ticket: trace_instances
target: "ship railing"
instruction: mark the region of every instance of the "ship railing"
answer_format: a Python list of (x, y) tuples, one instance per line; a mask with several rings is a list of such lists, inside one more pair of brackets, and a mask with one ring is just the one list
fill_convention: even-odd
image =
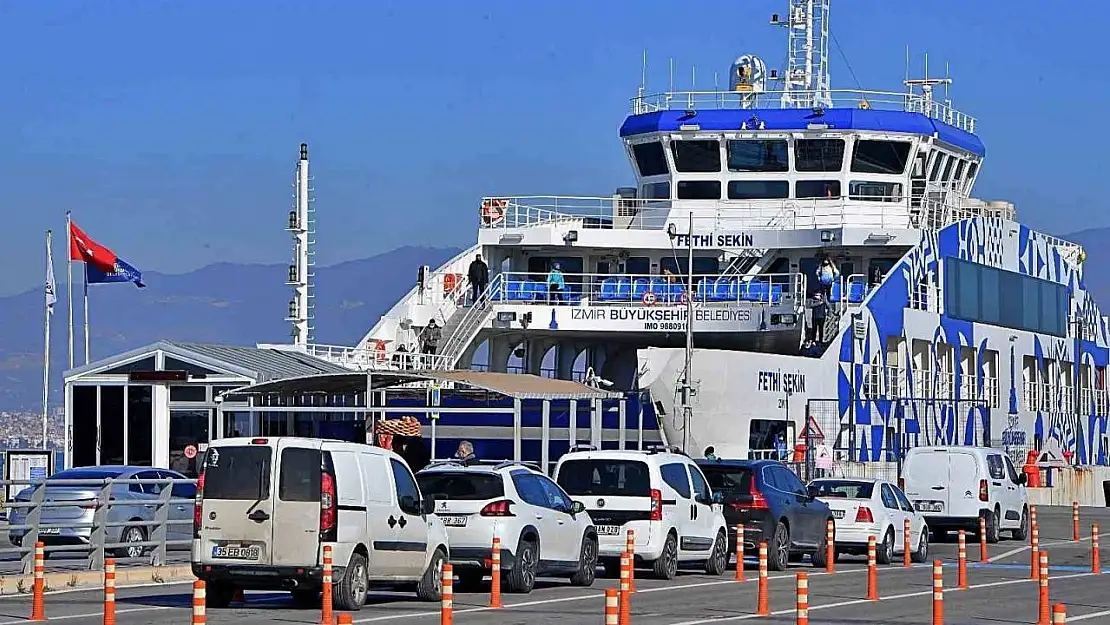
[(416, 370), (440, 370), (448, 368), (442, 365), (447, 359), (445, 355), (423, 353), (402, 348), (383, 341), (371, 341), (368, 348), (353, 347), (321, 344), (309, 344), (305, 348), (307, 354), (355, 370), (391, 370), (395, 371)]
[[(643, 95), (631, 99), (631, 114), (641, 114), (667, 110), (770, 109), (799, 108), (799, 105), (783, 104), (783, 95), (788, 92), (778, 90), (757, 92), (745, 91), (672, 91)], [(901, 111), (921, 114), (971, 133), (975, 132), (976, 118), (953, 108), (950, 104), (914, 93), (847, 89), (827, 91), (834, 107)], [(792, 90), (788, 93), (794, 102), (812, 103), (817, 96), (824, 96), (825, 92)], [(758, 129), (758, 119), (753, 123), (757, 126), (751, 130)], [(695, 118), (688, 123), (697, 124)], [(820, 123), (819, 117), (813, 121)]]
[[(908, 195), (889, 195), (877, 196), (852, 194), (848, 196), (771, 200), (686, 200), (536, 196), (483, 198), (480, 221), (482, 229), (514, 229), (565, 224), (587, 229), (665, 230), (670, 222), (686, 228), (688, 221), (687, 213), (693, 213), (695, 231), (705, 232), (725, 229), (769, 231), (840, 228), (846, 227), (905, 229), (918, 227), (911, 215)], [(498, 212), (491, 216), (486, 207), (496, 203)]]
[(546, 272), (501, 272), (490, 285), (490, 298), (497, 305), (531, 305), (535, 304), (609, 306), (676, 306), (685, 304), (688, 293), (693, 292), (693, 302), (700, 305), (801, 305), (805, 300), (806, 280), (803, 273), (783, 273), (744, 275), (694, 274), (692, 289), (687, 274), (636, 274), (562, 273), (566, 288), (561, 290), (550, 289)]

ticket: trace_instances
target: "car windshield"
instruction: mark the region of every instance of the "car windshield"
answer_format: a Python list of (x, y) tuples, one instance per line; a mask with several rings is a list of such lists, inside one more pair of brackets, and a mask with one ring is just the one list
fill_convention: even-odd
[(500, 475), (468, 472), (441, 472), (437, 471), (429, 473), (417, 473), (416, 478), (423, 495), (440, 500), (473, 500), (477, 501), (492, 499), (504, 496), (504, 490), (503, 481)]
[(818, 497), (829, 497), (859, 499), (871, 499), (875, 486), (873, 482), (867, 482), (844, 480), (823, 480), (813, 482), (809, 491)]
[(204, 477), (204, 493), (205, 499), (257, 501), (268, 499), (270, 495), (271, 449), (261, 445), (231, 446), (210, 448), (205, 456)]
[(713, 491), (718, 491), (726, 494), (741, 493), (747, 493), (751, 491), (752, 470), (748, 468), (731, 467), (716, 465), (699, 465)]
[(570, 495), (634, 496), (649, 497), (651, 489), (650, 477), (647, 464), (643, 462), (630, 460), (586, 459), (582, 460), (568, 460), (560, 467), (557, 482)]

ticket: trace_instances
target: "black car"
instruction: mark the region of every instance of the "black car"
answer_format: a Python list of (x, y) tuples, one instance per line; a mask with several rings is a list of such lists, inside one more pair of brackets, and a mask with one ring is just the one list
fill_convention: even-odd
[(723, 495), (723, 511), (729, 530), (730, 551), (736, 551), (736, 526), (744, 524), (744, 540), (743, 551), (747, 554), (757, 554), (760, 542), (768, 542), (769, 568), (777, 571), (785, 569), (790, 561), (796, 561), (806, 554), (812, 555), (812, 566), (823, 567), (826, 563), (826, 524), (834, 518), (828, 505), (810, 496), (803, 481), (782, 462), (767, 460), (704, 460), (697, 461), (713, 491)]

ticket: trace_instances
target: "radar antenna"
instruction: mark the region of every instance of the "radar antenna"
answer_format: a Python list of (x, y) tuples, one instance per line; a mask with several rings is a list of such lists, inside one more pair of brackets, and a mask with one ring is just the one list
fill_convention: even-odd
[(294, 187), (294, 205), (289, 214), (286, 230), (292, 233), (294, 241), (293, 263), (289, 267), (287, 284), (293, 287), (294, 297), (290, 302), (286, 321), (291, 323), (293, 344), (303, 347), (314, 341), (313, 328), (314, 313), (315, 213), (309, 174), (308, 145), (302, 142), (296, 169)]
[[(947, 97), (948, 86), (952, 84), (952, 79), (947, 76), (948, 72), (946, 64), (946, 78), (929, 78), (928, 63), (928, 56), (926, 53), (924, 64), (924, 78), (904, 80), (904, 84), (907, 88), (909, 94), (907, 98), (907, 110), (940, 119), (948, 123), (952, 123), (948, 115), (937, 115), (938, 111), (934, 111), (934, 86), (941, 85), (945, 88), (944, 112), (950, 111), (951, 102)], [(919, 97), (914, 91), (915, 87), (921, 88), (921, 93)]]
[(789, 0), (789, 13), (784, 21), (777, 13), (771, 17), (771, 24), (788, 28), (788, 66), (783, 77), (782, 105), (786, 108), (830, 108), (832, 104), (828, 63), (829, 35), (828, 21), (830, 0)]

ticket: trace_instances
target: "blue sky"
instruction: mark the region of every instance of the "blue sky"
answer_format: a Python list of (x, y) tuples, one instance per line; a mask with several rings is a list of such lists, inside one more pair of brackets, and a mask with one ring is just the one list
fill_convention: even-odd
[[(142, 270), (183, 272), (217, 261), (278, 263), (292, 254), (284, 227), (298, 142), (309, 141), (319, 214), (318, 257), (323, 264), (364, 257), (405, 244), (462, 245), (473, 242), (479, 196), (521, 194), (604, 195), (632, 180), (616, 134), (640, 79), (641, 54), (649, 51), (649, 91), (666, 89), (669, 57), (675, 58), (678, 87), (689, 88), (694, 65), (701, 90), (739, 54), (753, 51), (779, 67), (786, 50), (782, 31), (765, 25), (771, 12), (784, 12), (785, 1), (597, 1), (523, 2), (513, 0), (326, 2), (0, 2), (3, 97), (0, 107), (0, 156), (7, 227), (0, 229), (0, 243), (17, 265), (0, 276), (0, 295), (34, 287), (42, 281), (42, 231), (53, 227), (61, 240), (66, 208), (87, 233)], [(875, 89), (899, 91), (909, 44), (917, 75), (926, 49), (934, 71), (950, 61), (956, 107), (977, 116), (989, 155), (975, 195), (1014, 201), (1025, 222), (1059, 234), (1110, 224), (1099, 182), (1107, 177), (1098, 146), (1108, 138), (1098, 114), (1109, 96), (1100, 37), (1080, 35), (1077, 23), (1104, 24), (1110, 13), (1106, 3), (942, 0), (833, 0), (833, 86)]]

